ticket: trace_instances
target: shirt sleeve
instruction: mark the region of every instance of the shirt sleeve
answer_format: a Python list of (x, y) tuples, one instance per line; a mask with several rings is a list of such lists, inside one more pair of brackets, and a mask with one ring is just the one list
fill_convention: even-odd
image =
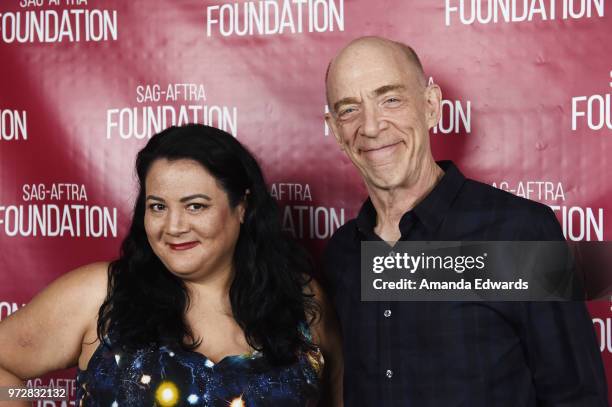
[[(570, 406), (574, 407), (589, 406), (608, 406), (607, 385), (601, 356), (592, 321), (583, 301), (536, 301), (521, 303), (520, 335), (539, 401), (541, 406)], [(531, 228), (525, 240), (564, 240), (561, 228), (553, 212), (547, 207), (541, 205), (535, 219), (531, 219)]]
[(327, 244), (323, 253), (322, 260), (323, 275), (321, 279), (324, 289), (331, 300), (335, 302), (338, 283), (338, 252), (335, 248), (336, 242), (335, 244), (333, 236)]

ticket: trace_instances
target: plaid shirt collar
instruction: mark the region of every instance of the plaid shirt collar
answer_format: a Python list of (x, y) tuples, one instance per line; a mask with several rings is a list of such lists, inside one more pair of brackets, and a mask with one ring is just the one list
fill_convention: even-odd
[[(466, 179), (452, 161), (438, 161), (437, 163), (443, 170), (444, 174), (438, 183), (421, 202), (402, 216), (399, 227), (403, 237), (416, 218), (431, 232), (434, 232), (442, 222), (446, 216), (453, 202), (457, 196)], [(362, 236), (371, 239), (379, 240), (380, 238), (374, 234), (374, 229), (376, 222), (376, 211), (369, 197), (363, 204), (357, 216), (357, 227)]]

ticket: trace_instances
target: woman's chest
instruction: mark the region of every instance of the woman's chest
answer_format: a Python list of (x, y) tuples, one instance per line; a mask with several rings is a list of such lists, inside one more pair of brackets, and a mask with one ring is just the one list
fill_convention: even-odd
[(305, 406), (317, 401), (319, 393), (319, 384), (317, 374), (306, 355), (301, 355), (296, 363), (280, 367), (269, 366), (261, 354), (227, 356), (215, 363), (203, 354), (164, 347), (140, 350), (132, 353), (125, 353), (103, 345), (92, 357), (87, 371), (78, 371), (77, 403), (87, 406), (146, 406), (151, 405), (172, 406), (248, 406), (284, 405)]

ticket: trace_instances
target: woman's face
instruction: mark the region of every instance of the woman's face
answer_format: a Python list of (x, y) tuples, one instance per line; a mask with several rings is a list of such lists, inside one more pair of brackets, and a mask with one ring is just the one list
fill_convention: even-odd
[(244, 215), (245, 207), (243, 201), (233, 208), (229, 206), (227, 194), (217, 183), (216, 179), (196, 161), (185, 159), (170, 161), (166, 159), (158, 159), (151, 165), (145, 180), (145, 212), (144, 223), (148, 241), (154, 252), (170, 272), (186, 280), (193, 281), (203, 281), (220, 273), (231, 271), (234, 250)]

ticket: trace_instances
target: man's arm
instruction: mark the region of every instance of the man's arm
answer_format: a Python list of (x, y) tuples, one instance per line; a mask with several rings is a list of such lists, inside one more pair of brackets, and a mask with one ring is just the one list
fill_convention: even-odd
[(544, 406), (570, 406), (574, 407), (587, 406), (607, 406), (607, 386), (601, 356), (597, 345), (592, 322), (583, 302), (575, 301), (564, 302), (556, 301), (553, 302), (536, 302), (524, 303), (523, 321), (527, 321), (523, 326), (521, 337), (529, 367), (531, 371), (538, 399)]
[[(595, 335), (592, 321), (584, 303), (580, 301), (543, 301), (521, 303), (521, 322), (519, 331), (531, 372), (539, 401), (545, 406), (570, 406), (574, 407), (587, 406), (608, 406), (607, 384), (601, 356)], [(561, 228), (550, 207), (539, 206), (522, 240), (557, 241), (564, 240)]]

